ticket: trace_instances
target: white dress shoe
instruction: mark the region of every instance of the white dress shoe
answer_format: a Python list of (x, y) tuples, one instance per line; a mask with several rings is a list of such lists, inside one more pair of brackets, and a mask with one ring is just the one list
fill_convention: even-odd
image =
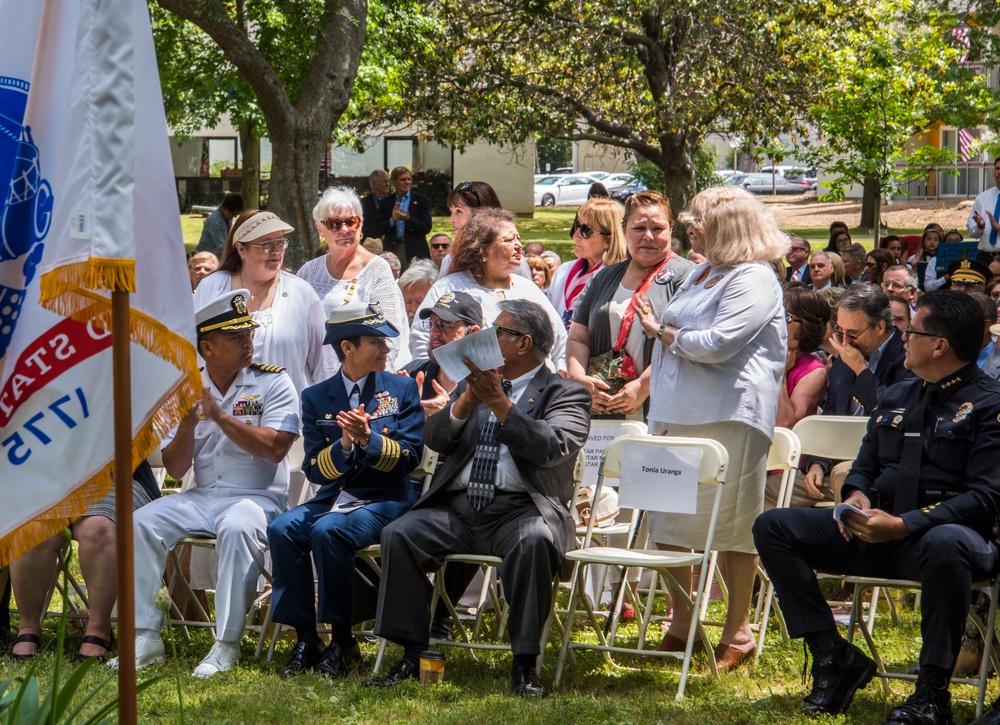
[[(165, 647), (162, 639), (158, 639), (154, 640), (144, 636), (136, 636), (135, 643), (135, 659), (136, 669), (140, 669), (149, 665), (162, 662), (164, 658)], [(118, 669), (119, 659), (120, 658), (116, 657), (108, 661), (108, 666), (114, 669)]]
[(230, 670), (239, 658), (240, 652), (238, 643), (217, 641), (213, 646), (210, 651), (193, 672), (193, 677), (208, 678), (218, 673)]

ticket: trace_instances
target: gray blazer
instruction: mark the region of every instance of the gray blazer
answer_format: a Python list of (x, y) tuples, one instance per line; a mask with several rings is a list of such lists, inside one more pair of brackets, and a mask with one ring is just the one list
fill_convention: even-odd
[[(591, 395), (580, 383), (563, 378), (543, 367), (530, 382), (497, 434), (497, 441), (507, 446), (532, 499), (562, 552), (576, 548), (575, 528), (566, 503), (574, 496), (573, 472), (578, 451), (585, 445), (589, 435)], [(448, 457), (436, 474), (428, 490), (414, 506), (414, 510), (435, 503), (469, 462), (475, 453), (480, 431), (489, 414), (488, 406), (480, 405), (463, 428), (458, 438), (451, 435), (451, 407), (466, 386), (461, 382), (452, 394), (450, 404), (427, 420), (424, 429), (424, 444)]]

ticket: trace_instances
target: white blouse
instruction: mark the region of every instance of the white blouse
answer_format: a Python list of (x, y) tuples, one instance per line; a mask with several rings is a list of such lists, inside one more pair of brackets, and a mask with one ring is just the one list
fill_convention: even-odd
[[(331, 347), (323, 345), (326, 318), (319, 298), (310, 286), (290, 273), (281, 271), (271, 308), (251, 313), (254, 319), (260, 326), (255, 330), (253, 362), (283, 366), (292, 380), (298, 394), (305, 388), (322, 381), (334, 373), (340, 366)], [(194, 306), (196, 310), (221, 293), (237, 288), (230, 272), (217, 271), (201, 280), (194, 291)]]
[(398, 371), (410, 361), (409, 348), (409, 328), (404, 299), (387, 262), (379, 256), (372, 258), (354, 279), (336, 279), (328, 271), (326, 255), (309, 261), (298, 270), (298, 277), (310, 284), (322, 300), (325, 315), (329, 315), (331, 309), (344, 304), (360, 302), (379, 305), (384, 315), (399, 331), (399, 337), (389, 339), (390, 350), (387, 367), (390, 372)]
[[(777, 404), (786, 359), (787, 335), (781, 287), (771, 269), (764, 264), (748, 263), (733, 267), (712, 267), (706, 261), (696, 267), (664, 310), (662, 323), (678, 328), (673, 345), (655, 344), (651, 368), (649, 423), (655, 422), (691, 425), (730, 421), (742, 422), (759, 430), (772, 440), (777, 411)], [(695, 282), (708, 267), (710, 272), (701, 284)]]
[(447, 292), (458, 291), (467, 292), (481, 304), (485, 320), (489, 325), (500, 315), (499, 303), (507, 299), (526, 299), (540, 304), (547, 312), (555, 333), (554, 344), (549, 356), (556, 370), (565, 370), (567, 332), (561, 319), (544, 293), (531, 281), (515, 274), (511, 274), (511, 287), (505, 290), (496, 290), (481, 286), (469, 271), (465, 270), (441, 276), (430, 289), (421, 304), (415, 317), (416, 323), (410, 333), (410, 349), (413, 359), (427, 358), (429, 332), (419, 321), (419, 311), (431, 307)]

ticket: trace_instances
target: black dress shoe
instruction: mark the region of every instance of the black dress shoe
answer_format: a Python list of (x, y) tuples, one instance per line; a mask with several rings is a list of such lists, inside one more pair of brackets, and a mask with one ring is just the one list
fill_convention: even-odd
[(298, 641), (294, 646), (289, 658), (279, 675), (283, 678), (288, 678), (312, 669), (323, 659), (324, 651), (320, 644)]
[(970, 725), (1000, 725), (1000, 699), (998, 699), (989, 710), (985, 711), (982, 716), (973, 721)]
[(389, 671), (385, 678), (367, 680), (362, 684), (367, 687), (378, 687), (385, 688), (395, 686), (408, 679), (417, 679), (419, 675), (419, 663), (414, 664), (406, 660), (400, 660)]
[(837, 637), (833, 644), (824, 651), (814, 653), (815, 658), (812, 669), (813, 687), (811, 692), (803, 701), (803, 711), (810, 713), (840, 714), (847, 711), (857, 690), (867, 685), (875, 675), (876, 667), (874, 662), (856, 647)]
[(429, 633), (429, 638), (433, 640), (453, 641), (453, 626), (452, 619), (449, 615), (445, 614), (442, 616), (436, 616), (432, 622)]
[(361, 651), (356, 641), (348, 647), (343, 647), (337, 643), (331, 642), (324, 652), (320, 661), (315, 665), (314, 669), (318, 674), (335, 678), (342, 678), (347, 676), (351, 670), (357, 667), (361, 662)]
[(516, 663), (512, 666), (511, 679), (511, 694), (521, 697), (527, 697), (536, 698), (544, 696), (544, 689), (534, 667), (527, 665)]
[(940, 687), (926, 681), (918, 680), (915, 689), (914, 694), (899, 706), (893, 709), (888, 716), (885, 725), (952, 725), (952, 713), (950, 695), (947, 681)]

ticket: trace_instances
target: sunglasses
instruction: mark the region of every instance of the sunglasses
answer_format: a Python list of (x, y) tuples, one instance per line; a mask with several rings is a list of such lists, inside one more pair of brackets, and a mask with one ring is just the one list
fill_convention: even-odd
[(523, 336), (527, 334), (527, 333), (514, 330), (510, 328), (504, 327), (493, 323), (493, 327), (500, 332), (504, 332), (517, 337)]
[(802, 323), (802, 319), (794, 316), (789, 312), (785, 312), (785, 318), (786, 324), (790, 324), (794, 322)]
[(835, 334), (843, 338), (855, 341), (866, 332), (873, 328), (870, 326), (860, 331), (850, 331), (842, 329), (838, 326), (834, 326), (833, 330)]
[(449, 243), (440, 243), (438, 244), (433, 244), (432, 243), (431, 248), (437, 250), (441, 250), (448, 249), (450, 245)]
[(592, 235), (597, 234), (604, 236), (609, 236), (609, 232), (604, 231), (600, 231), (586, 224), (579, 224), (577, 229), (585, 240), (590, 239)]
[(346, 227), (348, 231), (356, 231), (360, 225), (361, 219), (356, 216), (351, 216), (343, 219), (335, 218), (326, 219), (323, 223), (328, 230), (334, 232), (338, 232), (342, 227)]
[(454, 191), (459, 192), (463, 192), (468, 191), (472, 189), (472, 182), (462, 182), (455, 187)]

